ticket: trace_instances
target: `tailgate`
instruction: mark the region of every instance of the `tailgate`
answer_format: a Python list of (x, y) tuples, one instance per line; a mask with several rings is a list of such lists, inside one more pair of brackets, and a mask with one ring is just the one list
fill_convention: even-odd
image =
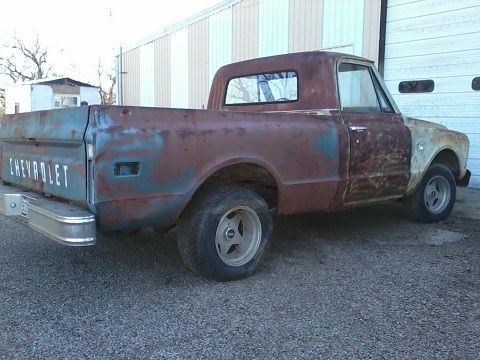
[(17, 185), (28, 189), (84, 204), (86, 203), (86, 157), (84, 135), (88, 122), (89, 107), (79, 107), (26, 113), (7, 116), (0, 124), (1, 160), (1, 178), (6, 183)]

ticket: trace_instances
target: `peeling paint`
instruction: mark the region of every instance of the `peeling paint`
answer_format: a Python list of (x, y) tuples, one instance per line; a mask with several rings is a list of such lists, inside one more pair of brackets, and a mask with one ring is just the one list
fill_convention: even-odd
[[(238, 166), (233, 181), (244, 181), (242, 170), (253, 166), (270, 180), (268, 186), (275, 187), (276, 209), (279, 214), (335, 210), (408, 195), (414, 191), (429, 165), (439, 151), (449, 149), (455, 152), (460, 164), (459, 179), (465, 174), (468, 154), (468, 140), (464, 134), (448, 131), (442, 126), (413, 119), (405, 119), (395, 113), (370, 113), (342, 114), (339, 110), (335, 72), (337, 63), (345, 55), (325, 52), (310, 52), (251, 60), (224, 67), (216, 75), (209, 101), (209, 110), (194, 110), (113, 106), (95, 106), (13, 115), (1, 124), (1, 162), (2, 180), (83, 205), (96, 215), (99, 226), (104, 229), (123, 229), (174, 224), (199, 188), (207, 181), (216, 175), (221, 169)], [(299, 73), (299, 102), (228, 107), (223, 105), (226, 81), (234, 76), (252, 73), (252, 69), (261, 72), (291, 69)], [(135, 176), (117, 176), (115, 165), (131, 163), (136, 165)], [(51, 171), (42, 178), (31, 176), (32, 164), (41, 163)], [(66, 167), (68, 171), (62, 179), (60, 170)], [(362, 126), (362, 132), (354, 132), (354, 126)]]
[(459, 162), (459, 172), (457, 181), (465, 176), (469, 147), (468, 137), (464, 134), (459, 132), (448, 130), (445, 126), (431, 122), (407, 117), (404, 121), (411, 131), (412, 139), (411, 175), (406, 192), (408, 196), (413, 193), (423, 177), (429, 166), (437, 154), (444, 150), (450, 150), (454, 152)]

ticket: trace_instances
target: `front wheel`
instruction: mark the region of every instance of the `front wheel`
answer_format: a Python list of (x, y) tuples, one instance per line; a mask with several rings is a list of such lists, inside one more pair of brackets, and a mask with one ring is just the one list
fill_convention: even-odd
[(454, 177), (450, 169), (443, 165), (437, 163), (430, 166), (421, 182), (415, 192), (406, 200), (405, 205), (408, 216), (415, 220), (423, 222), (437, 222), (443, 220), (448, 217), (453, 209), (456, 197), (456, 186)]
[(239, 187), (224, 187), (204, 191), (195, 198), (179, 221), (178, 232), (178, 245), (180, 254), (186, 265), (192, 271), (222, 281), (234, 280), (251, 275), (263, 261), (268, 254), (273, 226), (272, 216), (267, 205), (263, 199), (254, 192), (248, 189)]

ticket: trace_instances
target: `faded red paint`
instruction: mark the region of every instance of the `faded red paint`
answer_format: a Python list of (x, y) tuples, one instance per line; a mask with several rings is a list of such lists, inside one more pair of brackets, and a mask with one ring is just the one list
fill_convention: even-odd
[[(256, 114), (253, 118), (250, 113), (141, 108), (129, 107), (127, 113), (124, 108), (113, 107), (91, 107), (95, 115), (90, 122), (91, 129), (86, 133), (97, 134), (93, 142), (96, 150), (94, 180), (98, 215), (104, 227), (114, 227), (119, 223), (130, 222), (138, 218), (154, 218), (161, 208), (169, 208), (176, 197), (176, 208), (167, 213), (173, 217), (161, 221), (174, 222), (197, 189), (216, 171), (233, 164), (250, 163), (259, 165), (267, 169), (276, 180), (279, 190), (278, 213), (289, 213), (328, 208), (336, 191), (337, 182), (335, 178), (339, 155), (330, 158), (317, 150), (314, 145), (317, 138), (325, 134), (330, 127), (335, 130), (340, 125), (338, 116), (316, 116), (306, 115), (276, 114), (270, 113)], [(113, 176), (113, 165), (115, 161), (126, 161), (135, 159), (141, 163), (141, 169), (139, 177), (123, 178)], [(141, 211), (130, 205), (136, 201), (145, 208)], [(132, 123), (139, 133), (132, 133)], [(153, 212), (145, 215), (146, 207)], [(112, 211), (113, 202), (116, 210)]]
[[(240, 62), (222, 67), (215, 76), (208, 101), (208, 109), (231, 111), (244, 111), (253, 112), (276, 111), (309, 110), (314, 109), (338, 109), (337, 90), (335, 73), (338, 60), (344, 56), (344, 54), (329, 52), (321, 52), (317, 51), (274, 56)], [(258, 73), (266, 73), (287, 70), (297, 70), (299, 77), (299, 101), (287, 103), (234, 106), (224, 106), (224, 99), (227, 83), (231, 78)], [(371, 62), (368, 60), (353, 56), (347, 58)]]
[[(412, 134), (399, 113), (342, 113), (339, 106), (336, 74), (338, 61), (346, 59), (372, 64), (368, 60), (342, 54), (325, 52), (306, 52), (246, 61), (226, 66), (219, 70), (214, 79), (207, 110), (196, 110), (109, 106), (90, 106), (87, 114), (84, 109), (76, 112), (47, 111), (27, 116), (10, 117), (10, 122), (18, 121), (15, 128), (9, 123), (8, 138), (23, 139), (22, 145), (15, 145), (10, 141), (7, 151), (53, 157), (55, 149), (48, 142), (59, 140), (66, 150), (72, 144), (91, 146), (94, 151), (93, 158), (86, 166), (84, 152), (72, 161), (72, 173), (77, 179), (88, 180), (84, 189), (77, 189), (75, 201), (83, 194), (81, 203), (96, 214), (99, 226), (104, 229), (123, 229), (174, 224), (197, 191), (219, 171), (240, 164), (251, 164), (269, 174), (274, 181), (277, 213), (284, 214), (317, 211), (331, 211), (389, 198), (405, 196), (410, 183), (412, 149)], [(230, 78), (253, 74), (290, 70), (298, 72), (299, 100), (294, 102), (268, 104), (223, 106), (227, 83)], [(140, 173), (128, 176), (114, 175), (114, 169), (117, 162), (134, 162), (139, 164)], [(85, 139), (82, 139), (83, 129), (70, 120), (70, 129), (62, 124), (64, 114), (75, 115), (86, 124)], [(27, 140), (32, 134), (31, 126), (38, 124), (40, 131), (32, 135), (40, 142), (37, 146)], [(26, 185), (37, 191), (49, 193), (42, 182)], [(351, 128), (360, 125), (366, 127), (367, 131), (357, 134)], [(71, 200), (65, 192), (60, 197)], [(5, 173), (5, 161), (2, 157), (2, 168)]]

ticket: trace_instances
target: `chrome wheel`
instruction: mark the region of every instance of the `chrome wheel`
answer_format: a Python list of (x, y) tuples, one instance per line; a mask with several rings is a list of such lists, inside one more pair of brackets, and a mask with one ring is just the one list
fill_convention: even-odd
[(428, 182), (425, 188), (424, 193), (424, 200), (427, 210), (433, 214), (438, 214), (444, 211), (447, 207), (450, 201), (451, 195), (451, 191), (450, 186), (446, 178), (442, 176), (435, 176)]
[(233, 266), (241, 266), (247, 263), (254, 257), (258, 250), (262, 237), (262, 228), (260, 219), (256, 212), (249, 207), (243, 206), (238, 206), (227, 211), (221, 218), (217, 228), (215, 240), (215, 247), (220, 258), (226, 265)]

